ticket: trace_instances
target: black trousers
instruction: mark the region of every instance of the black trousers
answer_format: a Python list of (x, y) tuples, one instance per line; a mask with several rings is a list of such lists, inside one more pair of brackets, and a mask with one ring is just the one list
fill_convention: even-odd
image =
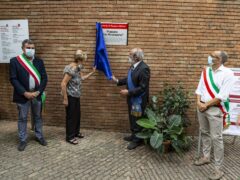
[[(132, 135), (131, 135), (133, 139), (132, 141), (138, 143), (139, 143), (143, 140), (141, 139), (137, 137), (136, 138), (136, 133), (141, 132), (142, 128), (143, 127), (141, 127), (135, 122), (139, 119), (143, 117), (136, 117), (131, 115), (131, 105), (132, 104), (128, 103), (128, 114), (129, 116), (130, 128)], [(143, 112), (144, 112), (143, 106), (142, 108)]]
[(80, 118), (81, 114), (80, 107), (80, 98), (72, 97), (73, 96), (68, 96), (68, 106), (66, 108), (66, 140), (70, 140), (74, 138), (78, 134), (80, 133)]

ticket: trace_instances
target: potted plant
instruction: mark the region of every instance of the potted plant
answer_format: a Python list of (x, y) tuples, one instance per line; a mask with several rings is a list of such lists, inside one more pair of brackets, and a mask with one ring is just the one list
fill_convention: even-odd
[(189, 107), (189, 103), (190, 104), (188, 100), (189, 93), (185, 92), (182, 86), (179, 84), (176, 86), (170, 86), (166, 84), (165, 85), (163, 91), (162, 91), (158, 94), (161, 96), (155, 96), (157, 97), (153, 98), (153, 104), (154, 104), (158, 103), (159, 97), (162, 97), (162, 105), (160, 105), (160, 109), (159, 110), (165, 118), (175, 114), (176, 115), (180, 115), (182, 118), (182, 122), (184, 127), (186, 127), (190, 125), (190, 122), (186, 115), (186, 112)]
[(163, 94), (163, 101), (161, 105), (159, 102), (159, 96), (152, 96), (152, 102), (146, 110), (146, 117), (138, 120), (137, 124), (143, 128), (142, 132), (137, 134), (138, 137), (144, 139), (145, 142), (150, 144), (152, 148), (156, 150), (160, 153), (164, 153), (169, 145), (179, 154), (188, 149), (190, 142), (190, 138), (186, 136), (184, 129), (188, 124), (186, 118), (185, 112), (189, 104), (187, 100), (187, 95), (183, 91), (182, 87), (172, 87), (166, 86), (164, 90), (159, 95)]

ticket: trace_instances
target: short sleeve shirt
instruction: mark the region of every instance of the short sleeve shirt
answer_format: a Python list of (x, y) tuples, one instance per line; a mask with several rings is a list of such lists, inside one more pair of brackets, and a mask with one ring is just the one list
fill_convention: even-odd
[[(217, 69), (218, 70), (213, 71), (213, 80), (219, 90), (220, 91), (216, 94), (216, 98), (220, 99), (222, 102), (226, 102), (228, 98), (236, 79), (235, 79), (233, 71), (226, 67), (222, 65)], [(201, 77), (198, 86), (195, 92), (196, 94), (201, 96), (201, 101), (203, 102), (207, 102), (211, 100), (212, 98), (209, 93), (209, 91), (204, 82), (204, 79), (203, 74), (202, 72)]]
[(83, 68), (83, 66), (78, 66), (77, 68), (75, 67), (71, 67), (70, 65), (66, 65), (68, 66), (65, 66), (63, 74), (65, 75), (66, 73), (72, 77), (69, 81), (67, 85), (67, 94), (68, 96), (77, 97), (77, 98), (80, 97), (81, 93), (81, 86), (82, 82), (80, 74), (80, 72)]

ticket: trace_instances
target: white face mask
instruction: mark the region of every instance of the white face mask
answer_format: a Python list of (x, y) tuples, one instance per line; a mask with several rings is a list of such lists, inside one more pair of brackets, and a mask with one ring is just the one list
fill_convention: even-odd
[(132, 65), (134, 61), (133, 60), (130, 56), (128, 59), (129, 64), (130, 62)]
[(79, 64), (77, 67), (78, 72), (79, 71), (83, 68), (82, 64)]
[(208, 56), (208, 65), (211, 66), (215, 63), (213, 63), (213, 58), (210, 56)]
[(27, 56), (32, 58), (35, 54), (35, 49), (27, 49), (25, 50), (26, 56)]

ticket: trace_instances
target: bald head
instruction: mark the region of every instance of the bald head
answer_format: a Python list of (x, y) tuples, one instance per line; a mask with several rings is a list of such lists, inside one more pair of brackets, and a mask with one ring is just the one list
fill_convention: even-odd
[(228, 58), (228, 54), (224, 51), (216, 51), (212, 52), (211, 56), (214, 57), (219, 58), (217, 59), (221, 60), (221, 64), (225, 64), (223, 63), (227, 62)]

